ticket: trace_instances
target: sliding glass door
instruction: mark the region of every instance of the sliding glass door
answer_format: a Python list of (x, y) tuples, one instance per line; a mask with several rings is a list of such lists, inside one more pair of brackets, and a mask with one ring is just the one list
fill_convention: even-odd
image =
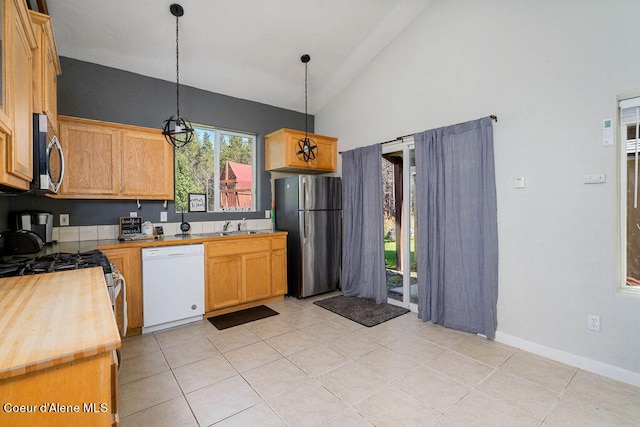
[(414, 237), (416, 233), (415, 200), (415, 159), (412, 141), (383, 145), (382, 164), (383, 188), (384, 241), (388, 302), (417, 310), (417, 274)]

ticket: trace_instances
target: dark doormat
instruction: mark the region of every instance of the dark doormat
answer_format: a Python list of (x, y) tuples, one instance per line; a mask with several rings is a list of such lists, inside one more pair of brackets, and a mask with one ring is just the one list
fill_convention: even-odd
[(207, 318), (218, 330), (221, 330), (258, 320), (273, 316), (280, 314), (272, 309), (263, 305), (234, 312)]
[(407, 313), (411, 310), (405, 308), (386, 303), (378, 304), (373, 300), (355, 297), (349, 297), (341, 295), (313, 302), (319, 306), (365, 326), (371, 327)]

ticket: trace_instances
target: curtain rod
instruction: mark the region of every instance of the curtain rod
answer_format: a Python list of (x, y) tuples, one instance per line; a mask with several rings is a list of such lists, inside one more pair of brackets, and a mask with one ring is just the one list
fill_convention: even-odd
[[(400, 136), (395, 138), (395, 139), (382, 142), (381, 144), (386, 144), (400, 141), (404, 140), (404, 138), (412, 137), (414, 134), (407, 134), (409, 135)], [(494, 121), (497, 123), (498, 121), (497, 115), (490, 115), (489, 117)], [(338, 154), (342, 154), (344, 152), (340, 151), (339, 150)]]

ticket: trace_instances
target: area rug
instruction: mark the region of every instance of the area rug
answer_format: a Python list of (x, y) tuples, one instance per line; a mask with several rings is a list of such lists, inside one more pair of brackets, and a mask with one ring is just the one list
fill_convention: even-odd
[(234, 312), (207, 318), (218, 330), (221, 330), (247, 323), (273, 316), (280, 314), (267, 306), (263, 305)]
[(314, 304), (368, 327), (374, 326), (409, 312), (410, 310), (405, 308), (386, 303), (376, 304), (374, 300), (340, 295), (333, 297), (316, 301), (315, 300)]

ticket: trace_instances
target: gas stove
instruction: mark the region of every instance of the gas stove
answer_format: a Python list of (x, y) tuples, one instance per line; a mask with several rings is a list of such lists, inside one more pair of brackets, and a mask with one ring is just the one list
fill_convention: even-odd
[(0, 262), (0, 277), (9, 277), (47, 273), (95, 267), (102, 267), (105, 275), (106, 276), (112, 275), (113, 268), (107, 257), (99, 249), (86, 252), (68, 253), (61, 252), (32, 258), (26, 257), (13, 257)]

